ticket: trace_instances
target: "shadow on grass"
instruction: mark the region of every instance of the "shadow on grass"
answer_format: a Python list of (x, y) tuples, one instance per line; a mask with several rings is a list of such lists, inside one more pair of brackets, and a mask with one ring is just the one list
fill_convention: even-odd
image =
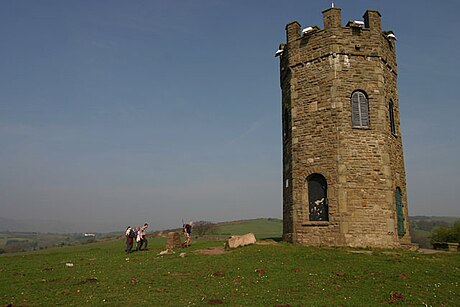
[(260, 239), (265, 240), (272, 240), (276, 242), (280, 242), (284, 241), (282, 239), (282, 237), (265, 237)]

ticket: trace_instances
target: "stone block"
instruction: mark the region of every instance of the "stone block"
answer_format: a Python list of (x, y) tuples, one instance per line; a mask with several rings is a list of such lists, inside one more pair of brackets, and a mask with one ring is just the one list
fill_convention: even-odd
[(169, 232), (167, 235), (166, 245), (166, 249), (172, 249), (179, 248), (182, 246), (180, 234), (177, 232)]

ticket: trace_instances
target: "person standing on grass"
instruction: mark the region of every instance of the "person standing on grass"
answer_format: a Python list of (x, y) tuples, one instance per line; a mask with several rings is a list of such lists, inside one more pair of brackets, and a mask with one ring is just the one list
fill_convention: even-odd
[(128, 226), (125, 232), (126, 242), (126, 248), (125, 250), (128, 255), (131, 251), (133, 246), (134, 236), (134, 230), (130, 227), (132, 226)]
[(141, 230), (142, 234), (142, 239), (139, 250), (140, 248), (141, 250), (144, 245), (144, 250), (147, 250), (148, 242), (146, 235), (146, 230), (148, 227), (148, 223), (145, 223)]
[(183, 229), (186, 240), (184, 243), (185, 248), (190, 246), (190, 241), (191, 237), (192, 229), (193, 222), (191, 221), (187, 224), (183, 225)]
[(137, 229), (136, 234), (136, 251), (139, 251), (141, 247), (142, 243), (142, 228), (140, 225)]

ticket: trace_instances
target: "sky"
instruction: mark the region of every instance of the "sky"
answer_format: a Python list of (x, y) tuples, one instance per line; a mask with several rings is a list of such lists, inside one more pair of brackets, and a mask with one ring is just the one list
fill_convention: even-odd
[[(281, 93), (279, 83), (279, 59), (273, 56), (279, 44), (285, 41), (285, 24), (296, 19), (303, 26), (317, 25), (322, 28), (322, 11), (330, 7), (332, 2), (326, 0), (298, 1), (185, 0), (177, 1), (102, 1), (18, 0), (0, 2), (0, 218), (64, 221), (72, 229), (84, 231), (112, 231), (148, 222), (153, 230), (176, 227), (189, 220), (223, 221), (262, 217), (282, 218), (282, 196)], [(460, 106), (458, 96), (460, 70), (459, 1), (406, 0), (364, 1), (337, 0), (334, 5), (342, 9), (342, 25), (349, 20), (361, 19), (366, 9), (376, 9), (381, 13), (383, 30), (393, 30), (397, 38), (398, 82), (401, 123), (407, 178), (409, 215), (460, 216), (460, 138)]]

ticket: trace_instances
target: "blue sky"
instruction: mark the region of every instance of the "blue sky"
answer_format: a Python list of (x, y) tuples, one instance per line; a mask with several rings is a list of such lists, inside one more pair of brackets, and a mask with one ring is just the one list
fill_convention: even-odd
[[(31, 218), (67, 221), (79, 229), (113, 230), (148, 221), (154, 229), (178, 226), (182, 219), (219, 221), (254, 217), (281, 217), (281, 147), (279, 63), (274, 55), (279, 43), (285, 41), (285, 24), (296, 19), (304, 26), (315, 25), (322, 27), (322, 10), (331, 6), (329, 1), (232, 1), (210, 0), (184, 1), (138, 1), (1, 1), (0, 10), (0, 216), (18, 219)], [(460, 46), (458, 13), (460, 6), (459, 1), (334, 1), (342, 10), (342, 24), (352, 19), (361, 19), (366, 9), (378, 9), (382, 15), (383, 28), (396, 32), (399, 72), (399, 99), (408, 186), (409, 211), (411, 215), (460, 215), (459, 143), (460, 109), (456, 90), (459, 85), (460, 60), (456, 53)]]

